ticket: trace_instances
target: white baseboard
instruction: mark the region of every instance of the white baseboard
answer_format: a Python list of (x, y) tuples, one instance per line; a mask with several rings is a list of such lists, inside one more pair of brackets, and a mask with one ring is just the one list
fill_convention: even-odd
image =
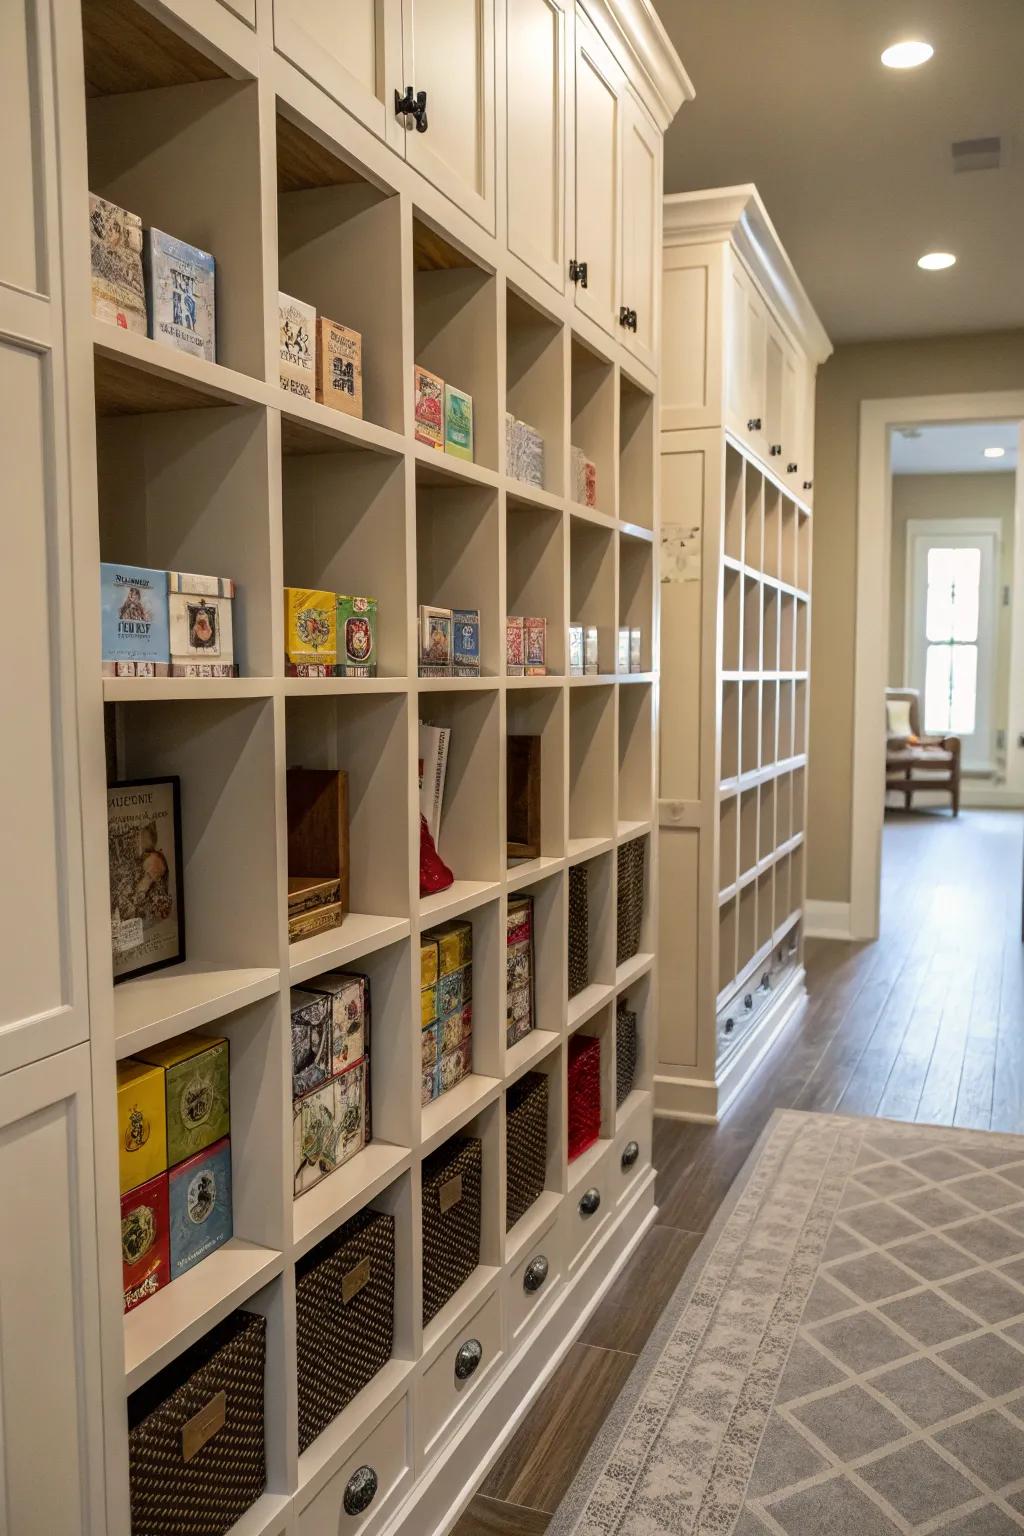
[(851, 924), (851, 906), (849, 902), (826, 901), (808, 898), (805, 902), (804, 917), (804, 937), (823, 938), (849, 941), (852, 937)]

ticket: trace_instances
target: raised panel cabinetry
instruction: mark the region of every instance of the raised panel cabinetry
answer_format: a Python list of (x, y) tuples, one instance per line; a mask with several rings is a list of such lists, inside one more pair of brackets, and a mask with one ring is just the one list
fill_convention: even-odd
[(664, 206), (662, 460), (660, 896), (662, 954), (656, 1104), (668, 1114), (718, 1118), (803, 995), (803, 916), (812, 515), (809, 501), (815, 372), (832, 349), (753, 187), (667, 197)]
[(655, 307), (657, 265), (660, 260), (661, 157), (662, 138), (630, 92), (624, 98), (622, 115), (621, 278), (619, 323), (623, 330), (625, 345), (647, 366), (654, 367), (658, 320)]
[(559, 291), (564, 291), (566, 279), (565, 234), (566, 202), (566, 9), (561, 0), (506, 0), (506, 54), (507, 234), (509, 250)]
[(576, 307), (611, 335), (619, 335), (618, 307), (620, 260), (621, 121), (624, 80), (620, 69), (583, 12), (577, 7), (575, 61), (575, 236), (570, 273), (575, 284)]
[(401, 0), (349, 0), (341, 6), (334, 0), (274, 0), (274, 39), (276, 48), (306, 74), (316, 77), (323, 90), (384, 139), (394, 118), (393, 90), (403, 87), (401, 48)]

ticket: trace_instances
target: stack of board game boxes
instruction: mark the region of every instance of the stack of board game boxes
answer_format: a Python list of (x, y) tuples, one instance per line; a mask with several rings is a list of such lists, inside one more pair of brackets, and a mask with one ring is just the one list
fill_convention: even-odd
[(468, 461), (474, 459), (473, 412), (472, 396), (441, 379), (438, 375), (417, 365), (414, 369), (414, 435), (416, 441), (435, 451), (442, 451)]
[(238, 676), (234, 653), (232, 611), (236, 585), (230, 578), (162, 570), (117, 563), (101, 563), (102, 675), (150, 677), (162, 676), (218, 678)]
[(506, 412), (506, 472), (509, 477), (542, 489), (544, 485), (544, 439), (536, 429), (514, 417), (511, 412)]
[(418, 674), (422, 677), (478, 677), (481, 673), (480, 631), (480, 610), (467, 608), (452, 609), (423, 603), (418, 609), (419, 651)]
[(573, 444), (571, 448), (572, 498), (575, 503), (597, 509), (597, 473), (595, 464), (587, 458), (583, 450)]
[(545, 617), (508, 615), (506, 619), (506, 672), (508, 676), (543, 676), (547, 674), (546, 654), (547, 622)]
[(318, 314), (314, 306), (279, 291), (279, 383), (282, 390), (296, 397), (328, 406), (360, 419), (363, 415), (362, 359), (362, 338), (359, 332)]
[(216, 361), (215, 294), (215, 260), (211, 254), (153, 227), (144, 231), (140, 217), (90, 192), (90, 236), (92, 313), (98, 318), (209, 362)]
[(286, 587), (284, 594), (285, 672), (288, 677), (375, 677), (377, 673), (377, 598), (336, 593), (324, 590)]
[(453, 920), (422, 934), (421, 939), (421, 1036), (422, 1058), (421, 1103), (425, 1105), (453, 1087), (472, 1071), (472, 924), (467, 921)]
[(370, 1086), (370, 982), (366, 975), (337, 971), (318, 976), (303, 987), (293, 987), (290, 992), (292, 1060), (293, 1126), (293, 1194), (297, 1198), (343, 1165), (371, 1141)]
[(617, 668), (618, 674), (631, 673), (638, 673), (642, 671), (642, 633), (639, 627), (619, 627), (618, 634)]
[(569, 676), (597, 675), (599, 671), (599, 658), (598, 627), (593, 625), (571, 624), (569, 628)]
[(232, 1236), (229, 1045), (226, 1039), (190, 1033), (127, 1058), (118, 1064), (117, 1095), (124, 1311), (132, 1310), (210, 1255)]
[(507, 1012), (506, 1045), (510, 1049), (536, 1027), (534, 950), (533, 935), (533, 898), (528, 896), (509, 897), (507, 908), (506, 939), (507, 950), (506, 977)]

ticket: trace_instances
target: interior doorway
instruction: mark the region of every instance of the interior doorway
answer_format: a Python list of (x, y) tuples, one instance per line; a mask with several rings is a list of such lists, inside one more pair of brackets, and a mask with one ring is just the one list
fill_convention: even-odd
[[(947, 823), (957, 809), (963, 817), (1000, 810), (1012, 819), (1011, 837), (1019, 839), (1024, 798), (1024, 506), (1019, 473), (1024, 393), (866, 402), (862, 406), (858, 529), (857, 630), (852, 823), (853, 839), (850, 932), (854, 938), (878, 938), (882, 919), (881, 884), (886, 847), (894, 841), (893, 827), (909, 817)], [(1022, 884), (1018, 878), (1005, 897), (1017, 907)]]

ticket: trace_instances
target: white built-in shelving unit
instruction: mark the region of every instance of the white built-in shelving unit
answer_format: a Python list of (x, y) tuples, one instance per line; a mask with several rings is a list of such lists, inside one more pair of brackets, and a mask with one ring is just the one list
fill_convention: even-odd
[(661, 424), (662, 475), (660, 856), (661, 958), (656, 1106), (660, 1112), (699, 1119), (718, 1119), (804, 995), (803, 944), (815, 374), (832, 349), (755, 190), (749, 186), (665, 198)]
[[(658, 426), (661, 134), (691, 88), (652, 10), (631, 0), (371, 1), (334, 8), (288, 0), (18, 0), (0, 19), (11, 141), (3, 198), (11, 224), (0, 259), (0, 351), (12, 586), (34, 664), (8, 673), (7, 706), (21, 725), (3, 830), (14, 858), (41, 875), (4, 908), (10, 949), (0, 1033), (0, 1174), (49, 1212), (45, 1240), (21, 1197), (10, 1204), (0, 1265), (2, 1373), (21, 1404), (0, 1467), (13, 1529), (126, 1534), (129, 1527), (125, 1398), (239, 1305), (267, 1316), (267, 1490), (231, 1536), (320, 1536), (338, 1531), (344, 1485), (357, 1465), (376, 1467), (379, 1495), (345, 1530), (403, 1536), (445, 1529), (654, 1213), (651, 1141), (655, 1055)], [(116, 1060), (194, 1028), (230, 1039), (235, 1237), (189, 1273), (122, 1318), (114, 1091)], [(323, 1237), (368, 1204), (396, 1216), (395, 1339), (391, 1361), (301, 1456), (296, 1451), (295, 1262)], [(334, 1175), (292, 1202), (289, 986), (342, 966), (371, 976), (373, 1142)], [(124, 776), (180, 776), (188, 961), (111, 988), (104, 749)], [(233, 576), (238, 679), (100, 679), (98, 562), (112, 559)], [(218, 362), (201, 362), (89, 316), (88, 190), (215, 254)], [(350, 788), (351, 911), (339, 930), (287, 944), (285, 770), (294, 764), (345, 768)], [(428, 1326), (421, 1325), (421, 1161), (460, 1131), (483, 1140), (481, 1264)], [(420, 1107), (419, 933), (454, 916), (473, 921), (474, 1073), (438, 1100)], [(284, 677), (281, 591), (286, 583), (373, 594), (380, 601), (378, 677), (313, 681)], [(283, 394), (277, 386), (277, 289), (362, 332), (365, 420)], [(550, 1077), (547, 1189), (511, 1232), (504, 1229), (505, 1089), (528, 1069)], [(440, 848), (457, 882), (425, 901), (418, 888), (417, 720), (452, 727)], [(418, 680), (415, 614), (419, 602), (478, 604), (482, 614), (482, 676)], [(412, 439), (414, 362), (473, 393), (475, 462), (432, 453)], [(505, 857), (505, 740), (511, 732), (542, 737), (542, 847), (528, 864)], [(519, 891), (535, 898), (537, 1029), (505, 1048), (505, 907)], [(566, 1043), (576, 1030), (602, 1039), (601, 1139), (576, 1162), (566, 1161)], [(648, 897), (639, 954), (616, 966), (616, 849), (646, 837)], [(591, 985), (567, 1002), (567, 871), (589, 866)], [(547, 616), (549, 676), (505, 677), (505, 612)], [(546, 489), (512, 481), (503, 467), (506, 408), (545, 436)], [(639, 1017), (639, 1062), (633, 1093), (615, 1108), (614, 1009), (623, 996)], [(566, 677), (568, 623), (598, 625), (602, 673)], [(570, 501), (570, 444), (597, 463), (598, 508)], [(393, 109), (394, 88), (428, 88), (429, 131), (409, 133)], [(643, 673), (615, 673), (618, 625), (643, 629)], [(483, 1366), (463, 1385), (453, 1356), (471, 1335), (483, 1343)], [(524, 1290), (523, 1269), (541, 1251), (551, 1267), (539, 1293)], [(587, 288), (569, 281), (569, 258), (589, 262)], [(579, 1196), (593, 1186), (602, 1196), (596, 1215), (581, 1214)]]

